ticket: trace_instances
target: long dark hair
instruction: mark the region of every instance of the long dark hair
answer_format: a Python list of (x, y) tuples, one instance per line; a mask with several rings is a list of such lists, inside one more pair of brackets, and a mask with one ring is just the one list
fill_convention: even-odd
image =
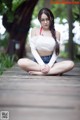
[(50, 28), (49, 28), (52, 34), (53, 38), (54, 38), (56, 43), (55, 50), (56, 54), (58, 55), (60, 50), (59, 47), (59, 45), (56, 39), (56, 34), (54, 24), (54, 16), (52, 12), (47, 8), (43, 8), (39, 11), (38, 15), (38, 19), (41, 23), (41, 16), (43, 13), (47, 15), (47, 16), (50, 21)]

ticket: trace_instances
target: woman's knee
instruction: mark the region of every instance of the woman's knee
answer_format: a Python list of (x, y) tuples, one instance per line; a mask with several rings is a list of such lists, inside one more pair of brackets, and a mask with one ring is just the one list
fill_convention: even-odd
[(74, 66), (75, 65), (73, 61), (69, 60), (67, 64), (66, 64), (69, 68), (73, 68)]
[(28, 65), (30, 62), (30, 60), (26, 58), (22, 58), (20, 59), (19, 59), (17, 63), (20, 67), (24, 67)]
[(18, 66), (22, 66), (23, 62), (23, 59), (19, 59), (17, 62)]
[(18, 66), (22, 67), (26, 67), (24, 66), (28, 64), (27, 63), (28, 60), (24, 58), (20, 58), (22, 59), (19, 59), (17, 63), (18, 65)]

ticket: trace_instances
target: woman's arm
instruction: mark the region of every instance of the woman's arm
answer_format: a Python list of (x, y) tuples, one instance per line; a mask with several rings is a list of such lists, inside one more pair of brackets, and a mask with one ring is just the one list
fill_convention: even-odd
[[(51, 58), (49, 63), (47, 64), (51, 67), (52, 67), (56, 60), (58, 56), (59, 55), (56, 55), (55, 51), (54, 51)], [(58, 43), (59, 45), (60, 43), (60, 34), (57, 30), (56, 33), (56, 39)]]
[(35, 40), (37, 39), (37, 35), (35, 34), (37, 34), (36, 29), (37, 31), (37, 28), (33, 28), (31, 32), (31, 39), (29, 40), (32, 54), (37, 62), (37, 63), (41, 65), (45, 65), (45, 64), (38, 53), (36, 49), (35, 44), (36, 41)]
[(60, 42), (60, 32), (56, 31), (56, 39), (59, 44)]
[(50, 66), (48, 67), (52, 67), (56, 60), (58, 56), (56, 55), (55, 51), (54, 51), (50, 60), (48, 64), (46, 64)]

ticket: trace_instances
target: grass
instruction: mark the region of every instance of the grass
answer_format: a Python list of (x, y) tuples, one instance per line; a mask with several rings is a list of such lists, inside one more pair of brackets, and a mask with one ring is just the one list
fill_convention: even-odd
[(11, 57), (7, 54), (3, 53), (0, 53), (0, 75), (2, 75), (4, 71), (8, 68), (12, 67), (13, 66), (15, 62), (14, 61), (14, 57), (15, 56)]

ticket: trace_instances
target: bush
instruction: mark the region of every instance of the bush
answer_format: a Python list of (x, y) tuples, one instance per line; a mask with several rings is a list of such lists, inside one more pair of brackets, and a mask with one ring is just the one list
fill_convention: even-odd
[(4, 53), (0, 53), (0, 76), (3, 72), (4, 71), (8, 68), (12, 67), (14, 64), (14, 57), (15, 56), (11, 57), (8, 55)]

